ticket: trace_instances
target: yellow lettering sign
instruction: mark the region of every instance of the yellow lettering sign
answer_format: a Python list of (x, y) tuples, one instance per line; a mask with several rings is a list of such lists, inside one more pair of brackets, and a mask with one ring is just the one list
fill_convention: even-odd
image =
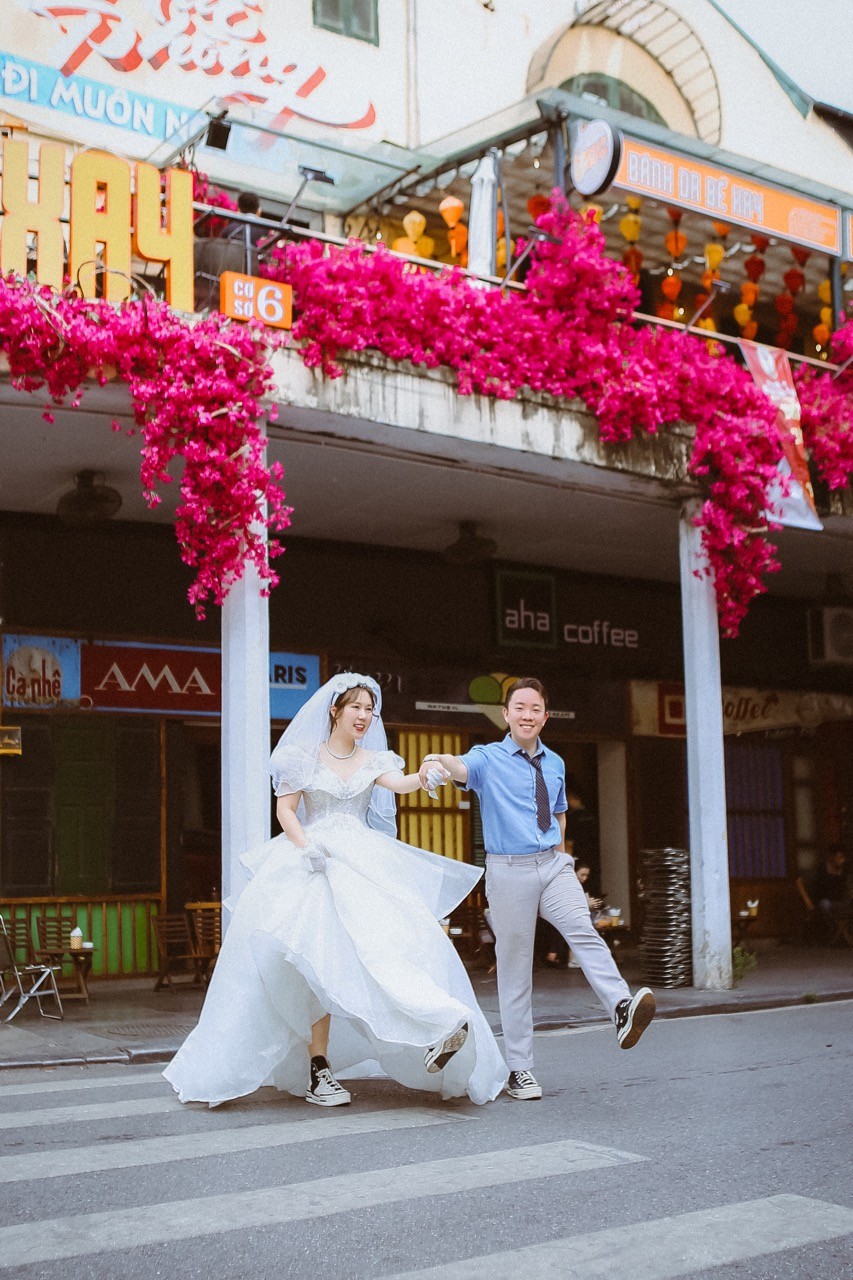
[(176, 309), (189, 312), (193, 311), (193, 266), (192, 221), (193, 182), (191, 173), (181, 170), (167, 170), (165, 186), (165, 226), (161, 212), (161, 173), (153, 166), (139, 162), (136, 167), (136, 189), (134, 203), (134, 251), (140, 258), (164, 263), (166, 268), (166, 295), (168, 303)]
[(131, 198), (130, 165), (118, 157), (96, 151), (83, 151), (74, 156), (71, 168), (71, 185), (69, 271), (72, 283), (78, 285), (86, 297), (104, 296), (109, 302), (120, 302), (129, 297), (131, 290)]
[(65, 148), (58, 144), (46, 143), (39, 148), (38, 198), (30, 201), (29, 146), (27, 141), (8, 139), (3, 141), (2, 230), (0, 237), (0, 269), (4, 275), (11, 272), (23, 276), (28, 274), (28, 239), (31, 234), (36, 236), (36, 272), (38, 280), (59, 290), (62, 285), (64, 262), (64, 244), (61, 221), (64, 201)]

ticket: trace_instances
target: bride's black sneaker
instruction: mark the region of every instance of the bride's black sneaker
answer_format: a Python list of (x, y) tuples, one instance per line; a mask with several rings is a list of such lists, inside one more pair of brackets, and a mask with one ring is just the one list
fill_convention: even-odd
[(436, 1073), (441, 1071), (458, 1051), (462, 1048), (466, 1041), (468, 1033), (468, 1025), (466, 1022), (455, 1032), (439, 1044), (427, 1050), (425, 1054), (425, 1063), (428, 1073)]
[(350, 1104), (351, 1100), (351, 1094), (339, 1084), (333, 1075), (326, 1059), (322, 1057), (311, 1058), (310, 1077), (310, 1087), (306, 1094), (306, 1101), (320, 1106), (331, 1107)]

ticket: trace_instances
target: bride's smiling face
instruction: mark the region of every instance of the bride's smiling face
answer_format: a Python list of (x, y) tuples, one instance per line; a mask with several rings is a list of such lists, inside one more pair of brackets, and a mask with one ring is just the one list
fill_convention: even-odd
[(365, 688), (356, 688), (344, 694), (332, 710), (333, 729), (341, 732), (348, 737), (352, 736), (356, 742), (361, 740), (369, 727), (374, 714), (374, 703), (370, 692)]

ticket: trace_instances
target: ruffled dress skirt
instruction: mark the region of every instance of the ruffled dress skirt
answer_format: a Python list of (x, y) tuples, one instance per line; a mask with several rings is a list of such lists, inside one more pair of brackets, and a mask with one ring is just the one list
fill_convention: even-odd
[[(476, 868), (409, 846), (378, 832), (351, 815), (339, 814), (314, 821), (305, 833), (327, 850), (326, 873), (311, 872), (301, 851), (282, 834), (243, 860), (255, 874), (239, 896), (208, 990), (199, 1022), (164, 1073), (183, 1102), (204, 1101), (212, 1106), (251, 1093), (264, 1084), (304, 1097), (309, 1077), (309, 1046), (312, 1024), (331, 1013), (328, 1059), (335, 1074), (344, 1079), (384, 1075), (408, 1087), (450, 1098), (467, 1095), (476, 1104), (496, 1098), (507, 1080), (507, 1069), (488, 1024), (478, 1006), (465, 968), (439, 922), (468, 894), (480, 875)], [(466, 1043), (440, 1073), (427, 1073), (423, 1053), (466, 1022), (470, 1028)]]

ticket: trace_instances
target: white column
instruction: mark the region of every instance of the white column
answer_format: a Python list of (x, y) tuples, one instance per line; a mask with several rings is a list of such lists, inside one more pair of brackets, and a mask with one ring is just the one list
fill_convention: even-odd
[(683, 628), (693, 943), (693, 985), (699, 989), (722, 990), (732, 987), (731, 934), (719, 633), (713, 578), (695, 575), (701, 561), (701, 534), (691, 521), (700, 508), (696, 501), (685, 504), (680, 521), (680, 568)]
[(468, 269), (479, 275), (494, 275), (496, 264), (497, 186), (498, 181), (496, 155), (491, 149), (480, 161), (471, 179), (471, 194), (468, 230)]
[[(269, 600), (261, 596), (261, 581), (253, 564), (247, 564), (243, 578), (231, 588), (222, 609), (222, 717), (221, 722), (222, 902), (245, 885), (248, 879), (239, 861), (242, 854), (270, 839), (270, 780), (267, 767), (270, 751), (269, 661)], [(229, 913), (223, 909), (223, 928), (227, 926)]]

